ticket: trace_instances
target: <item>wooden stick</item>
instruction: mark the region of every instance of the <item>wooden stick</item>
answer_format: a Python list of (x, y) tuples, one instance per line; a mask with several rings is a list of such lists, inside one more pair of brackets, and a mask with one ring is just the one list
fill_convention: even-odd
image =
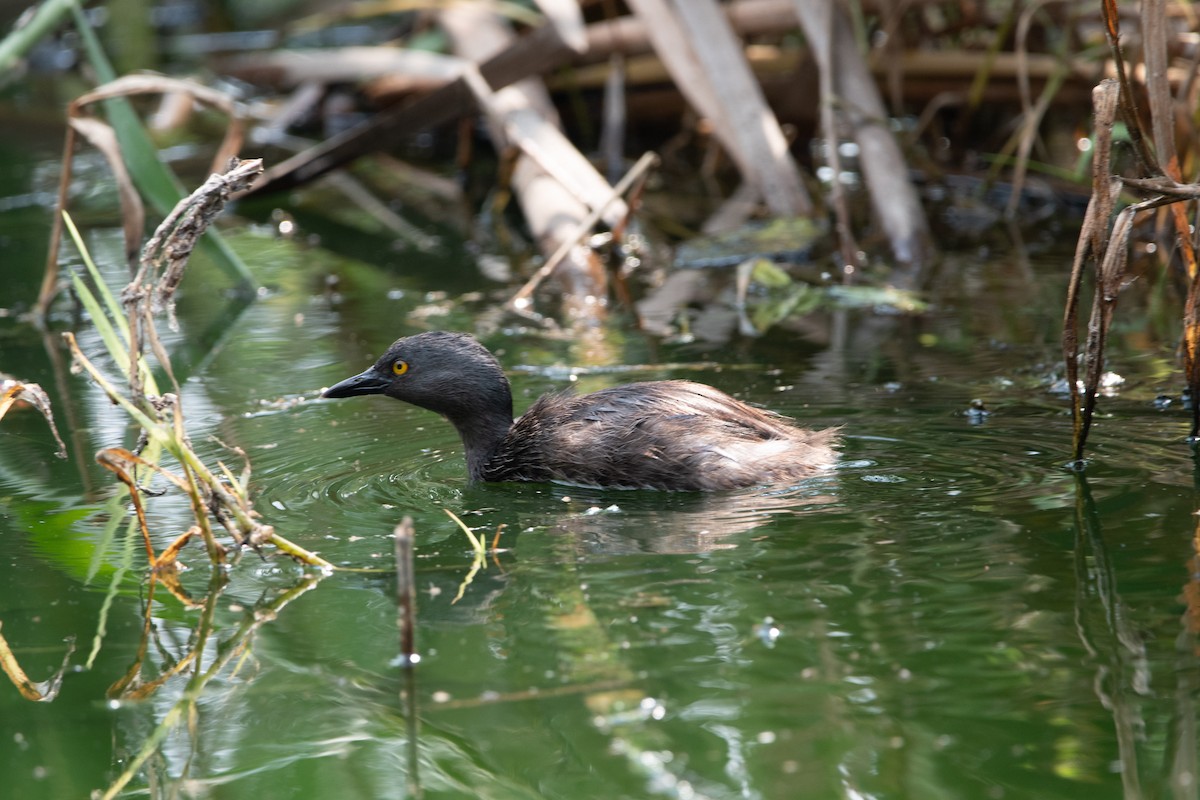
[(414, 526), (411, 517), (405, 516), (394, 531), (397, 584), (398, 623), (400, 630), (400, 648), (404, 666), (409, 669), (420, 660), (415, 651), (415, 633), (416, 594), (413, 561)]
[(530, 304), (529, 297), (541, 282), (549, 277), (570, 251), (592, 228), (603, 215), (609, 204), (623, 196), (638, 178), (642, 174), (658, 163), (658, 156), (652, 152), (646, 152), (614, 188), (608, 201), (595, 207), (591, 211), (578, 225), (573, 235), (564, 240), (558, 249), (551, 257), (513, 296), (505, 306), (510, 309), (518, 312), (525, 311)]

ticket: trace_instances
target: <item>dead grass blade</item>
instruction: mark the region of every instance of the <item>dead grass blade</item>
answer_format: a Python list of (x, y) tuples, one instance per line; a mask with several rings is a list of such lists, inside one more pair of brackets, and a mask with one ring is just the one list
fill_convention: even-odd
[(28, 403), (38, 410), (46, 420), (58, 446), (56, 454), (59, 458), (67, 458), (65, 445), (59, 434), (55, 423), (49, 398), (45, 391), (36, 383), (26, 383), (0, 375), (0, 420), (4, 417), (12, 406), (19, 402)]
[(226, 115), (228, 122), (223, 139), (211, 162), (210, 170), (214, 172), (223, 171), (230, 160), (241, 148), (244, 137), (245, 123), (244, 115), (235, 100), (225, 93), (192, 81), (153, 74), (134, 74), (117, 78), (81, 96), (72, 102), (68, 112), (71, 117), (79, 117), (89, 105), (117, 98), (151, 94), (183, 94), (198, 103), (212, 107)]
[(59, 692), (68, 661), (74, 650), (74, 643), (70, 641), (61, 666), (47, 681), (37, 682), (30, 680), (19, 664), (4, 636), (0, 632), (0, 667), (25, 699), (37, 702), (48, 702), (53, 700)]
[[(160, 573), (176, 570), (178, 554), (183, 545), (193, 537), (203, 539), (214, 558), (214, 563), (224, 563), (226, 551), (215, 539), (206, 518), (208, 511), (192, 477), (182, 478), (154, 463), (138, 456), (124, 448), (114, 447), (100, 451), (96, 457), (98, 463), (116, 475), (128, 487), (152, 571)], [(179, 537), (161, 554), (156, 556), (152, 545), (141, 499), (141, 489), (135, 478), (135, 466), (141, 466), (160, 474), (178, 489), (190, 496), (194, 516), (199, 522)]]
[[(142, 536), (148, 560), (153, 570), (158, 560), (151, 542), (139, 485), (127, 467), (131, 463), (148, 463), (118, 448), (98, 452), (96, 460), (103, 467), (114, 473), (128, 489)], [(121, 453), (127, 454), (129, 458), (122, 458)]]
[[(181, 94), (224, 113), (228, 120), (224, 137), (213, 159), (213, 172), (221, 172), (242, 144), (245, 128), (244, 116), (238, 104), (226, 94), (194, 82), (157, 75), (139, 74), (117, 78), (75, 99), (68, 107), (68, 128), (64, 146), (56, 215), (53, 226), (45, 273), (37, 304), (37, 313), (44, 317), (57, 292), (58, 258), (62, 232), (61, 213), (66, 210), (77, 133), (102, 152), (112, 170), (121, 202), (127, 258), (132, 266), (136, 257), (144, 229), (145, 211), (137, 186), (146, 191), (153, 205), (171, 207), (181, 194), (174, 178), (161, 163), (140, 151), (141, 147), (152, 148), (140, 126), (140, 122), (127, 106), (115, 108), (110, 104), (125, 101), (128, 97), (149, 94)], [(244, 282), (253, 283), (243, 264), (228, 252), (220, 251), (217, 262)], [(102, 122), (93, 115), (93, 106), (107, 102), (112, 124)]]
[[(84, 116), (69, 116), (68, 121), (71, 131), (80, 135), (103, 155), (109, 166), (116, 184), (121, 211), (126, 261), (130, 265), (134, 264), (141, 246), (145, 224), (145, 208), (126, 167), (116, 135), (111, 126), (95, 118)], [(74, 141), (69, 138), (65, 148), (63, 171), (69, 181), (71, 167), (68, 163), (74, 148)], [(60, 209), (65, 207), (65, 197), (60, 197)]]

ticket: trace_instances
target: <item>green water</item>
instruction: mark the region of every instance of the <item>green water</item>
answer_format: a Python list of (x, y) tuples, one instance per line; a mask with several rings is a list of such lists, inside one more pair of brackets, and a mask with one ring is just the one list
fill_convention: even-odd
[[(1086, 484), (1064, 470), (1071, 426), (1052, 384), (1069, 229), (946, 260), (929, 315), (913, 318), (850, 311), (730, 344), (659, 343), (616, 326), (582, 343), (503, 326), (484, 335), (512, 373), (519, 409), (545, 390), (671, 377), (698, 379), (816, 426), (844, 425), (841, 468), (796, 488), (699, 496), (530, 485), (468, 486), (455, 433), (436, 416), (383, 398), (320, 402), (318, 389), (362, 369), (396, 337), (434, 326), (480, 331), (497, 298), (459, 299), (481, 285), (467, 252), (447, 239), (436, 254), (396, 254), (389, 241), (322, 228), (329, 249), (275, 240), (268, 228), (232, 220), (233, 239), (266, 289), (248, 305), (230, 298), (219, 272), (199, 260), (183, 284), (179, 333), (170, 335), (191, 435), (205, 459), (241, 465), (226, 444), (249, 455), (256, 508), (281, 533), (348, 570), (318, 580), (285, 558), (247, 553), (224, 575), (213, 576), (199, 547), (185, 550), (182, 586), (196, 605), (148, 585), (141, 542), (127, 540), (113, 478), (92, 462), (96, 449), (131, 443), (126, 419), (85, 378), (73, 374), (56, 335), (43, 336), (11, 315), (0, 317), (0, 368), (48, 389), (71, 456), (60, 462), (41, 417), (21, 410), (0, 421), (0, 617), (3, 635), (32, 681), (51, 676), (74, 641), (58, 698), (34, 704), (0, 681), (0, 795), (17, 798), (77, 798), (106, 787), (143, 751), (149, 754), (127, 796), (239, 798), (685, 798), (1068, 798), (1196, 796), (1197, 617), (1200, 590), (1192, 545), (1197, 486), (1180, 403), (1158, 410), (1154, 396), (1178, 393), (1170, 338), (1131, 310), (1109, 366), (1127, 380), (1103, 405)], [(35, 296), (50, 215), (38, 207), (0, 213), (4, 260), (0, 308), (17, 309)], [(415, 518), (419, 662), (409, 692), (400, 667), (391, 531), (404, 514)], [(187, 501), (172, 493), (147, 501), (157, 549), (190, 525)], [(468, 541), (442, 509), (450, 509), (501, 546), (453, 602), (473, 563)], [(118, 233), (97, 227), (89, 243), (119, 286)], [(77, 329), (86, 352), (100, 353), (99, 338), (62, 303), (51, 327)], [(4, 177), (14, 195), (32, 180), (33, 164), (11, 162)], [(962, 413), (979, 396), (994, 413), (979, 425)], [(125, 699), (109, 700), (110, 687), (141, 665)], [(228, 663), (199, 689), (193, 677), (228, 656)]]

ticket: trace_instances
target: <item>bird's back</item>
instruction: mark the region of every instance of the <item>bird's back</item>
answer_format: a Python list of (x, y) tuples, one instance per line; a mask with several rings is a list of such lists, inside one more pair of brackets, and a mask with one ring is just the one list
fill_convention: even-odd
[(833, 465), (835, 430), (811, 431), (798, 428), (782, 416), (747, 405), (711, 387), (687, 381), (660, 381), (623, 385), (580, 396), (568, 393), (544, 395), (519, 419), (485, 467), (483, 478), (494, 481), (518, 480), (555, 481), (584, 485), (677, 490), (716, 490), (798, 480)]

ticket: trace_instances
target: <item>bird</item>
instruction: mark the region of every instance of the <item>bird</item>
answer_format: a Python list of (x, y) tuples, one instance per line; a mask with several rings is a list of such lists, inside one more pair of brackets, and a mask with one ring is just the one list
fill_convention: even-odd
[(550, 482), (587, 487), (681, 491), (714, 491), (797, 482), (831, 468), (836, 462), (837, 429), (807, 430), (781, 415), (746, 404), (710, 386), (682, 379), (629, 383), (581, 395), (569, 391), (544, 394), (522, 415), (514, 420), (511, 386), (497, 358), (474, 337), (458, 332), (430, 331), (397, 339), (371, 367), (324, 390), (323, 398), (340, 398), (382, 394), (440, 414), (454, 426), (462, 439), (470, 482)]

